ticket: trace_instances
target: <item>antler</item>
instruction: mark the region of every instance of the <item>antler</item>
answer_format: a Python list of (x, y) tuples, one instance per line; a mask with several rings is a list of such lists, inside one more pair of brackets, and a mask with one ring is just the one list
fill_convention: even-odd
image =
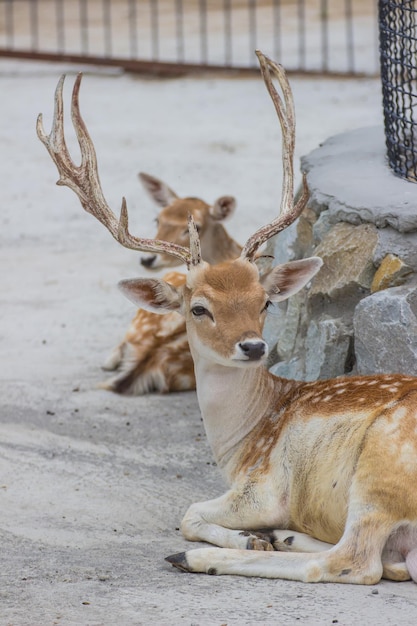
[[(241, 253), (241, 258), (252, 260), (258, 248), (270, 238), (285, 229), (296, 220), (306, 206), (309, 195), (306, 179), (303, 174), (303, 191), (298, 201), (294, 206), (294, 178), (293, 161), (295, 145), (295, 115), (293, 98), (291, 89), (283, 67), (270, 59), (258, 50), (256, 52), (258, 58), (263, 79), (275, 107), (281, 125), (282, 135), (283, 184), (282, 191), (280, 214), (275, 220), (257, 230), (247, 241)], [(283, 94), (283, 100), (277, 92), (272, 82), (273, 75), (277, 78)]]
[(200, 244), (196, 228), (191, 217), (189, 222), (190, 242), (190, 249), (171, 243), (159, 240), (140, 238), (131, 235), (128, 228), (128, 213), (125, 197), (122, 201), (120, 219), (118, 220), (104, 198), (98, 173), (97, 160), (93, 143), (80, 113), (79, 104), (79, 92), (82, 76), (81, 72), (77, 77), (73, 88), (71, 104), (71, 116), (81, 152), (81, 164), (77, 167), (71, 158), (65, 141), (63, 119), (63, 88), (65, 75), (61, 76), (55, 92), (55, 103), (52, 129), (49, 135), (45, 134), (41, 113), (38, 117), (36, 128), (38, 137), (45, 146), (56, 165), (60, 176), (56, 184), (67, 186), (75, 192), (85, 210), (101, 222), (118, 242), (127, 248), (140, 251), (170, 254), (185, 262), (188, 267), (196, 265), (201, 261)]

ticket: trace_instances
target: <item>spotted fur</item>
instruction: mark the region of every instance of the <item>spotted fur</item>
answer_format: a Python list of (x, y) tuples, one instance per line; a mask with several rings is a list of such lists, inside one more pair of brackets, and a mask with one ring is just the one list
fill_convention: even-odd
[[(103, 365), (103, 369), (117, 372), (114, 376), (100, 384), (101, 388), (125, 395), (141, 395), (152, 392), (168, 393), (195, 389), (195, 380), (193, 364), (186, 335), (185, 321), (179, 314), (173, 313), (163, 316), (139, 308), (122, 341), (115, 347)], [(156, 204), (162, 207), (158, 215), (156, 239), (172, 242), (184, 246), (188, 246), (188, 233), (187, 226), (188, 214), (192, 215), (198, 229), (202, 251), (205, 259), (214, 264), (239, 256), (242, 248), (227, 234), (222, 222), (234, 212), (235, 200), (232, 196), (223, 196), (217, 199), (212, 206), (197, 198), (181, 198), (164, 182), (148, 174), (140, 173), (139, 177), (146, 190)], [(153, 254), (141, 256), (141, 262), (149, 271), (177, 265), (179, 260), (167, 254)], [(184, 284), (186, 275), (176, 272), (170, 272), (163, 277), (165, 281), (178, 287)]]
[[(170, 563), (184, 571), (291, 579), (308, 582), (334, 582), (374, 584), (383, 577), (397, 581), (417, 579), (417, 378), (396, 374), (304, 382), (275, 377), (262, 366), (267, 353), (255, 361), (245, 358), (244, 344), (249, 334), (261, 341), (265, 299), (284, 298), (302, 287), (319, 270), (320, 264), (316, 259), (306, 260), (303, 268), (291, 263), (273, 270), (261, 280), (253, 263), (240, 259), (213, 267), (204, 264), (190, 271), (186, 284), (172, 296), (172, 306), (183, 311), (195, 369), (198, 397), (208, 439), (218, 466), (229, 486), (228, 492), (216, 499), (190, 505), (181, 525), (182, 534), (190, 541), (205, 541), (218, 547), (196, 549), (168, 557)], [(135, 291), (144, 307), (148, 298), (141, 281)], [(162, 310), (170, 309), (166, 301)]]

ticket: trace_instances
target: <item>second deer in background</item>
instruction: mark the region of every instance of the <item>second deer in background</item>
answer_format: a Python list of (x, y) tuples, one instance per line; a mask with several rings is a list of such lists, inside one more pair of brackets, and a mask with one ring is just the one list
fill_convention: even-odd
[[(189, 350), (184, 318), (179, 314), (174, 312), (163, 316), (140, 308), (131, 322), (122, 342), (115, 347), (103, 365), (103, 370), (116, 371), (114, 376), (100, 384), (100, 387), (117, 393), (131, 395), (140, 395), (155, 391), (160, 392), (195, 390), (195, 378), (192, 358)], [(233, 214), (236, 204), (235, 198), (229, 195), (221, 196), (211, 205), (196, 197), (180, 198), (165, 182), (141, 171), (139, 178), (149, 195), (161, 209), (156, 220), (158, 226), (155, 238), (182, 246), (189, 246), (188, 215), (192, 215), (199, 233), (203, 257), (213, 264), (234, 259), (240, 255), (242, 247), (227, 233), (222, 223)], [(149, 270), (156, 270), (181, 265), (180, 260), (162, 252), (141, 256), (140, 263)], [(185, 275), (178, 272), (169, 272), (163, 278), (177, 288), (185, 283)]]

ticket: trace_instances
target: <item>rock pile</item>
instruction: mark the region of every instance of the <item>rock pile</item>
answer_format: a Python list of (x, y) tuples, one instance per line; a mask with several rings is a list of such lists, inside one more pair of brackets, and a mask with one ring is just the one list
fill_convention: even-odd
[(268, 317), (264, 336), (272, 348), (270, 360), (271, 371), (278, 375), (295, 379), (312, 380), (354, 373), (362, 374), (399, 372), (417, 374), (417, 186), (394, 176), (386, 164), (383, 129), (378, 127), (361, 129), (332, 137), (301, 160), (302, 170), (306, 172), (310, 193), (309, 204), (293, 230), (270, 241), (268, 252), (280, 263), (283, 259), (283, 250), (289, 247), (292, 260), (318, 254), (323, 260), (323, 267), (312, 283), (311, 287), (284, 303)]

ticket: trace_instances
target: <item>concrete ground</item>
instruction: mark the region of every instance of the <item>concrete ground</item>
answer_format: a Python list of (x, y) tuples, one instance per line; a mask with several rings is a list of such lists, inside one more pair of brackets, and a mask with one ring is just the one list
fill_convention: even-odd
[[(47, 130), (51, 119), (53, 92), (59, 73), (73, 68), (6, 61), (0, 62), (0, 202), (0, 531), (1, 535), (0, 626), (93, 626), (174, 625), (203, 626), (274, 624), (398, 626), (417, 623), (417, 587), (412, 583), (382, 583), (371, 587), (328, 584), (308, 585), (288, 581), (180, 574), (164, 561), (164, 557), (187, 547), (177, 527), (189, 503), (219, 495), (225, 489), (208, 448), (194, 393), (123, 398), (95, 388), (105, 376), (98, 366), (121, 337), (134, 310), (115, 288), (118, 279), (138, 274), (137, 254), (119, 248), (101, 226), (83, 212), (71, 191), (54, 186), (57, 171), (33, 131), (37, 112), (44, 111)], [(81, 104), (96, 144), (104, 190), (112, 206), (117, 207), (122, 195), (128, 196), (133, 233), (153, 234), (153, 209), (135, 179), (140, 169), (163, 178), (182, 195), (200, 195), (209, 201), (224, 193), (236, 194), (239, 205), (229, 228), (240, 241), (275, 214), (280, 191), (279, 133), (273, 110), (259, 78), (150, 80), (114, 73), (88, 71), (82, 87)], [(379, 81), (293, 79), (298, 118), (297, 158), (333, 133), (382, 122)]]

